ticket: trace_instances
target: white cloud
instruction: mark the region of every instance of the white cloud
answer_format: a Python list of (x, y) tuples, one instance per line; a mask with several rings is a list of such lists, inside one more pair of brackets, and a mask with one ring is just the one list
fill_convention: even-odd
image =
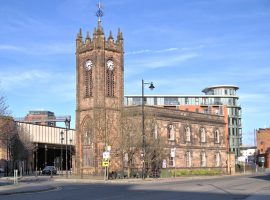
[(145, 49), (141, 50), (133, 51), (129, 52), (126, 52), (125, 55), (129, 55), (140, 54), (149, 53), (147, 52), (152, 52), (152, 51), (148, 49)]
[(124, 54), (129, 55), (139, 54), (150, 53), (163, 53), (167, 52), (176, 51), (178, 50), (178, 48), (172, 47), (173, 48), (168, 48), (157, 50), (144, 49), (135, 51), (127, 52)]
[(269, 98), (266, 96), (268, 96), (267, 94), (255, 93), (242, 93), (238, 94), (241, 96), (241, 102), (252, 102), (256, 103), (256, 102), (258, 103), (264, 101), (265, 101)]
[(11, 51), (16, 52), (33, 55), (45, 55), (64, 54), (68, 54), (73, 53), (75, 48), (75, 44), (73, 43), (54, 43), (52, 44), (38, 44), (27, 46), (21, 47), (23, 46), (7, 45), (1, 45), (0, 43), (0, 51)]
[(155, 52), (160, 53), (168, 52), (172, 51), (176, 51), (179, 49), (177, 48), (166, 48), (168, 49), (163, 49), (155, 51)]
[(15, 46), (11, 45), (5, 45), (1, 44), (3, 45), (0, 44), (0, 51), (7, 51), (5, 50), (10, 51), (21, 51), (24, 50), (20, 47)]
[(184, 62), (195, 58), (199, 56), (198, 54), (193, 53), (191, 54), (186, 54), (168, 55), (169, 56), (164, 55), (157, 57), (158, 56), (153, 56), (146, 58), (140, 58), (140, 60), (134, 60), (130, 62), (129, 67), (144, 68), (142, 69), (153, 68), (158, 68), (175, 66), (179, 65), (182, 62)]
[(29, 70), (31, 71), (26, 71), (22, 72), (16, 71), (5, 73), (1, 73), (0, 71), (1, 80), (1, 84), (4, 89), (9, 90), (10, 90), (15, 87), (18, 88), (19, 88), (22, 86), (28, 85), (33, 83), (33, 80), (35, 84), (36, 83), (42, 80), (46, 79), (50, 77), (50, 74), (46, 72), (37, 70)]

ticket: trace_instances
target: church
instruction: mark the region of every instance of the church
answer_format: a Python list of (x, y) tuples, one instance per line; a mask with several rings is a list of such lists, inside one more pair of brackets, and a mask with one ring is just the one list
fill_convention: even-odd
[[(118, 29), (117, 38), (114, 39), (111, 31), (107, 39), (102, 28), (99, 12), (97, 26), (94, 30), (92, 36), (87, 32), (84, 39), (81, 28), (77, 35), (76, 42), (76, 146), (75, 167), (74, 172), (83, 175), (102, 175), (105, 169), (111, 171), (128, 171), (129, 174), (135, 171), (145, 174), (149, 173), (154, 169), (162, 169), (185, 170), (202, 169), (209, 170), (214, 169), (227, 173), (232, 159), (228, 150), (228, 136), (226, 133), (226, 123), (223, 115), (215, 115), (185, 111), (174, 109), (144, 105), (143, 98), (140, 105), (130, 106), (124, 106), (124, 41), (122, 32)], [(104, 152), (109, 152), (108, 163), (104, 167)]]

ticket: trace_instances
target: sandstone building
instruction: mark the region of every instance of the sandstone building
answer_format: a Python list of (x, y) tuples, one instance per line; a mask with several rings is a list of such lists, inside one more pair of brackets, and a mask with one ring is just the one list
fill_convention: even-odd
[[(88, 31), (84, 40), (80, 29), (76, 39), (76, 143), (76, 151), (75, 172), (79, 174), (102, 174), (104, 169), (102, 165), (102, 153), (110, 148), (110, 171), (135, 170), (142, 170), (144, 165), (146, 170), (153, 168), (159, 168), (163, 167), (177, 169), (217, 169), (225, 171), (229, 164), (228, 156), (226, 129), (226, 125), (223, 115), (215, 115), (146, 105), (143, 112), (141, 105), (124, 106), (124, 53), (122, 32), (118, 30), (117, 38), (114, 40), (111, 31), (108, 38), (106, 38), (99, 19), (97, 28), (94, 29), (92, 38)], [(144, 121), (145, 128), (142, 136), (143, 129), (141, 125)]]

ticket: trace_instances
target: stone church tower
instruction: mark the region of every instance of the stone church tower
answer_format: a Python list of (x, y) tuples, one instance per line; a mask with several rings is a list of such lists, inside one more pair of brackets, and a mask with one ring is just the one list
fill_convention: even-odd
[(102, 154), (109, 145), (111, 148), (111, 162), (110, 169), (121, 166), (121, 159), (117, 152), (119, 145), (119, 125), (121, 114), (121, 110), (123, 107), (124, 89), (123, 78), (124, 67), (123, 58), (123, 41), (122, 32), (118, 30), (117, 38), (115, 42), (111, 32), (108, 38), (105, 37), (104, 32), (99, 18), (98, 23), (98, 27), (94, 29), (93, 36), (91, 39), (88, 32), (83, 40), (81, 28), (77, 35), (76, 42), (76, 135), (76, 147), (75, 172), (78, 174), (101, 174), (103, 169), (102, 164)]

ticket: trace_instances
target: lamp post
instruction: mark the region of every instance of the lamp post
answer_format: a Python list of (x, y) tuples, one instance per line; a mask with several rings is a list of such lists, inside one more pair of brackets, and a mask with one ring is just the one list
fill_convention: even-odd
[[(68, 140), (70, 141), (70, 171), (72, 168), (72, 155), (71, 151), (72, 139)], [(71, 175), (71, 172), (70, 173)]]
[(54, 151), (53, 154), (53, 158), (54, 168), (55, 166), (55, 147), (53, 147)]
[(48, 166), (47, 165), (47, 145), (45, 143), (45, 158), (44, 167)]
[(8, 178), (9, 174), (9, 139), (7, 134), (6, 143), (6, 175)]
[(145, 119), (144, 112), (144, 86), (146, 85), (150, 85), (149, 88), (149, 89), (153, 90), (155, 88), (153, 84), (153, 82), (146, 82), (146, 84), (142, 78), (142, 146), (143, 152), (142, 150), (143, 157), (142, 155), (143, 160), (143, 164), (142, 177), (144, 180), (145, 176), (145, 152), (146, 154), (145, 149), (145, 132), (144, 117)]
[(66, 161), (65, 159), (66, 163), (65, 165), (66, 169), (66, 178), (68, 178), (68, 162), (67, 157), (68, 159), (67, 149), (68, 141), (67, 137), (68, 129), (70, 129), (70, 119), (66, 118), (65, 120), (66, 132), (66, 153), (65, 157)]
[(61, 151), (60, 164), (60, 170), (62, 175), (62, 166), (63, 154), (63, 150), (62, 146), (64, 138), (63, 137), (64, 132), (62, 131), (60, 132), (61, 136)]
[(35, 169), (36, 173), (35, 173), (37, 177), (38, 163), (38, 143), (36, 143), (36, 147), (35, 152), (36, 153), (35, 157), (35, 161), (36, 165), (35, 163)]

